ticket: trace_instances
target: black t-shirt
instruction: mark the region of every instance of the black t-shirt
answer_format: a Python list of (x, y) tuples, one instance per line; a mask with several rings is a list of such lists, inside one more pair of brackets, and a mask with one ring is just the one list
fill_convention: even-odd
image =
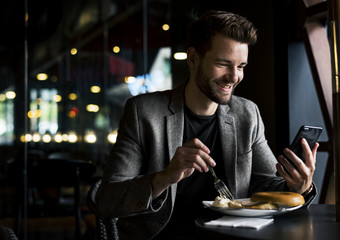
[[(199, 239), (199, 236), (194, 236), (197, 232), (194, 224), (194, 220), (208, 210), (203, 208), (202, 201), (207, 200), (214, 200), (218, 194), (214, 187), (212, 175), (209, 172), (205, 173), (195, 172), (189, 177), (179, 182), (177, 188), (177, 194), (173, 213), (169, 222), (167, 225), (156, 239), (173, 239), (171, 240), (180, 239)], [(224, 168), (221, 155), (221, 143), (219, 134), (216, 114), (209, 116), (198, 116), (187, 108), (185, 110), (185, 121), (183, 143), (184, 143), (194, 138), (197, 138), (203, 142), (210, 150), (210, 156), (216, 161), (215, 173), (220, 177), (224, 176)]]

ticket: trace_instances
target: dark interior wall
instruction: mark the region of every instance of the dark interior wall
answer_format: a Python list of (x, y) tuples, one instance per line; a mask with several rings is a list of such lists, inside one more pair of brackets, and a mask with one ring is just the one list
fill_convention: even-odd
[[(288, 49), (289, 69), (289, 138), (291, 142), (301, 125), (311, 125), (320, 126), (324, 129), (319, 139), (321, 141), (328, 141), (328, 135), (325, 126), (314, 82), (304, 44), (301, 40), (296, 40), (294, 41), (290, 41)], [(316, 168), (313, 179), (318, 189), (319, 193), (321, 192), (329, 156), (327, 152), (321, 152), (319, 151), (317, 155)], [(320, 200), (320, 193), (314, 201), (317, 204)]]
[[(192, 9), (197, 9), (201, 10), (210, 9), (225, 10), (239, 14), (247, 18), (253, 22), (258, 31), (258, 40), (257, 44), (251, 47), (249, 53), (248, 64), (245, 70), (245, 76), (242, 82), (235, 91), (235, 94), (244, 97), (253, 101), (258, 105), (266, 128), (266, 134), (269, 144), (275, 153), (276, 146), (275, 94), (274, 53), (274, 23), (273, 5), (272, 0), (255, 1), (249, 0), (227, 1), (209, 0), (211, 1), (183, 1), (175, 0), (172, 5), (173, 9), (172, 23), (172, 43), (173, 51), (185, 51), (186, 29)], [(186, 61), (173, 61), (172, 65), (173, 71), (173, 82), (175, 86), (186, 80), (188, 75)]]

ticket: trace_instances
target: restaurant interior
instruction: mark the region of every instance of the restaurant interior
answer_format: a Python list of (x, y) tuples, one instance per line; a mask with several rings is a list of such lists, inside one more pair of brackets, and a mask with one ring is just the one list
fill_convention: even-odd
[(186, 28), (194, 14), (209, 9), (227, 10), (245, 16), (254, 23), (259, 32), (258, 43), (250, 48), (248, 64), (243, 82), (235, 89), (235, 94), (250, 99), (258, 105), (266, 128), (266, 138), (275, 155), (280, 156), (283, 148), (289, 146), (301, 125), (314, 125), (323, 127), (323, 131), (319, 139), (320, 144), (314, 178), (319, 193), (313, 203), (335, 204), (335, 188), (332, 134), (332, 113), (331, 64), (328, 40), (328, 2), (321, 0), (263, 0), (259, 1), (247, 0), (185, 0), (61, 0), (57, 1), (29, 0), (1, 1), (0, 14), (0, 198), (0, 225), (9, 229), (20, 239), (95, 239), (96, 225), (95, 215), (88, 208), (86, 198), (89, 188), (100, 179), (111, 147), (115, 142), (120, 120), (126, 100), (135, 95), (173, 88), (187, 79), (188, 73), (186, 62)]

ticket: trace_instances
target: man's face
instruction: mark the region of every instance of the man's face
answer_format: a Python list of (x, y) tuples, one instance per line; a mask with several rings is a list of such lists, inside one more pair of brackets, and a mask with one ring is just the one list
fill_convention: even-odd
[(229, 101), (235, 88), (242, 79), (244, 74), (243, 70), (247, 63), (248, 55), (248, 45), (245, 43), (241, 43), (221, 35), (216, 35), (212, 40), (212, 49), (206, 52), (205, 56), (199, 58), (199, 62), (195, 76), (195, 80), (198, 87), (210, 100), (219, 104), (227, 104)]

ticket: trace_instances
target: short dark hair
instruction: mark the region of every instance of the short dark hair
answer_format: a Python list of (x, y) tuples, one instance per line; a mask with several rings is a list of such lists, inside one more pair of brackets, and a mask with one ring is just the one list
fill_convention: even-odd
[(209, 11), (203, 13), (200, 17), (196, 17), (191, 25), (189, 29), (188, 41), (189, 47), (194, 47), (199, 54), (203, 57), (207, 51), (211, 49), (211, 41), (213, 37), (217, 34), (221, 34), (224, 36), (240, 42), (248, 44), (249, 46), (255, 44), (257, 40), (257, 30), (252, 23), (245, 18), (239, 15), (228, 12), (222, 11), (209, 10)]

